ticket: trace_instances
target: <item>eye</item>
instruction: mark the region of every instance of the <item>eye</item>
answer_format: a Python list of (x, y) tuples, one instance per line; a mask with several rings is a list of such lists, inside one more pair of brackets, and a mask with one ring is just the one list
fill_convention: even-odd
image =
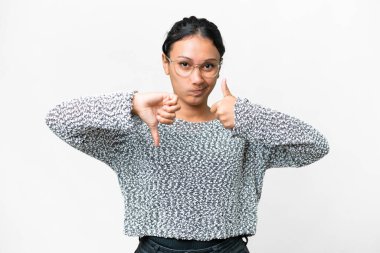
[(203, 69), (207, 71), (209, 71), (215, 68), (215, 64), (211, 63), (207, 63), (203, 64)]
[(178, 63), (180, 65), (178, 66), (184, 69), (187, 69), (191, 67), (191, 65), (187, 62), (183, 61)]

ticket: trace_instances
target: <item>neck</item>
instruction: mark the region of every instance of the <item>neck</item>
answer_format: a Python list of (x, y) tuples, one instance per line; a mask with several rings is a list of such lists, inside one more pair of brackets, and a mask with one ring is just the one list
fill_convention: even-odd
[(187, 121), (197, 122), (198, 121), (208, 121), (216, 118), (214, 114), (210, 112), (210, 108), (207, 104), (207, 101), (205, 104), (194, 106), (185, 103), (181, 103), (181, 101), (179, 101), (181, 108), (180, 110), (176, 112), (176, 117)]

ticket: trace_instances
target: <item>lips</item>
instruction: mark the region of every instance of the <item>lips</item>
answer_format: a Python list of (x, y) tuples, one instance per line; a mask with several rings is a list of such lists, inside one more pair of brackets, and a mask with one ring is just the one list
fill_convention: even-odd
[(191, 91), (195, 92), (202, 91), (206, 89), (206, 87), (201, 89), (191, 90)]
[(205, 88), (201, 89), (191, 90), (190, 93), (194, 96), (199, 96), (203, 94), (206, 89), (207, 88)]

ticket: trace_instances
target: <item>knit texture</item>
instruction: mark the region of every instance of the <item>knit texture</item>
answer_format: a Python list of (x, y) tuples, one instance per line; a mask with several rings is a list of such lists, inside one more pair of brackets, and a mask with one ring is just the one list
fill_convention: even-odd
[(220, 239), (241, 235), (254, 235), (256, 231), (258, 205), (260, 198), (266, 169), (274, 167), (299, 167), (315, 162), (329, 152), (328, 143), (324, 136), (311, 126), (291, 116), (252, 103), (246, 98), (237, 97), (234, 108), (235, 118), (235, 128), (226, 130), (218, 119), (205, 122), (190, 122), (176, 118), (173, 124), (159, 124), (160, 147), (155, 147), (149, 128), (138, 116), (131, 113), (133, 96), (138, 91), (124, 91), (92, 96), (81, 97), (60, 103), (50, 110), (46, 116), (46, 125), (61, 139), (73, 147), (105, 163), (115, 171), (124, 199), (125, 208), (124, 231), (127, 236), (138, 236), (151, 235), (170, 238), (203, 240)]

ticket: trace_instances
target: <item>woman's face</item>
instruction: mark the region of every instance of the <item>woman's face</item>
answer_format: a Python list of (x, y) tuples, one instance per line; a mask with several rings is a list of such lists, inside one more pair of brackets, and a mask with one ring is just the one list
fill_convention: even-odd
[[(174, 63), (170, 63), (163, 53), (162, 57), (163, 65), (166, 74), (170, 76), (171, 81), (174, 93), (178, 96), (180, 103), (185, 103), (191, 106), (207, 106), (207, 100), (214, 87), (218, 77), (218, 74), (214, 77), (203, 77), (199, 68), (194, 68), (190, 75), (186, 77), (184, 77), (178, 74), (175, 69)], [(172, 47), (169, 55), (171, 60), (181, 64), (189, 65), (196, 65), (211, 62), (220, 62), (220, 54), (210, 39), (202, 37), (199, 35), (191, 35), (193, 36), (188, 36), (172, 44)], [(208, 68), (206, 64), (204, 68)]]

